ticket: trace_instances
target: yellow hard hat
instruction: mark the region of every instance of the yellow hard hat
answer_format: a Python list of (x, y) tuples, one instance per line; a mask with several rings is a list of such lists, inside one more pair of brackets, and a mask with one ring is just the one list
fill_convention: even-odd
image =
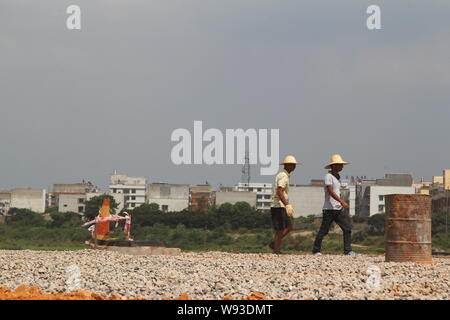
[(296, 158), (294, 157), (295, 156), (289, 155), (285, 157), (284, 161), (280, 163), (280, 165), (289, 164), (302, 164), (301, 162), (297, 162)]
[(341, 164), (346, 165), (350, 163), (345, 161), (344, 161), (341, 156), (342, 155), (337, 154), (333, 154), (330, 159), (330, 163), (324, 167), (326, 169), (330, 169), (332, 164)]

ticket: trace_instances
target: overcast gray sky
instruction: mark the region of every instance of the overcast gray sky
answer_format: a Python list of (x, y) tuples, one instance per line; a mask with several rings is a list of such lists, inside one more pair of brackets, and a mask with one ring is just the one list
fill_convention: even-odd
[[(292, 176), (292, 183), (308, 183), (310, 178), (321, 178), (331, 153), (341, 153), (351, 163), (342, 175), (380, 177), (389, 172), (411, 173), (417, 178), (441, 174), (443, 169), (450, 167), (449, 128), (450, 114), (450, 1), (339, 1), (249, 0), (79, 0), (63, 1), (1, 0), (0, 5), (0, 188), (29, 186), (47, 188), (54, 183), (74, 183), (86, 178), (105, 188), (114, 169), (132, 176), (145, 176), (152, 182), (188, 183), (235, 184), (241, 179), (241, 165), (173, 165), (170, 159), (172, 130), (179, 128), (193, 129), (193, 120), (202, 120), (204, 128), (280, 129), (280, 155), (293, 154), (304, 163)], [(82, 12), (82, 31), (66, 30), (66, 8), (71, 4), (80, 5)], [(370, 31), (366, 28), (366, 8), (371, 4), (381, 5), (382, 30)], [(259, 176), (259, 166), (252, 166), (252, 181), (273, 181), (273, 176)]]

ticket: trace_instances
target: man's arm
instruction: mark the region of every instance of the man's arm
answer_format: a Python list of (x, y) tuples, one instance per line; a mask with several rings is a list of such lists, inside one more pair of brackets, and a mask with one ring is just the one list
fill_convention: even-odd
[(327, 185), (326, 188), (331, 197), (340, 203), (345, 209), (349, 209), (349, 205), (338, 196), (337, 195), (333, 190), (333, 187), (331, 185)]
[(287, 206), (289, 204), (287, 200), (285, 199), (284, 195), (284, 191), (285, 189), (281, 187), (277, 187), (277, 194), (280, 199), (285, 206)]

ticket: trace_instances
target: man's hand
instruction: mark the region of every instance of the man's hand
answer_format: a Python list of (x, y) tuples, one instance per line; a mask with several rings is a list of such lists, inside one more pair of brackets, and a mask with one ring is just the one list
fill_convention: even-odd
[(344, 201), (343, 200), (340, 202), (342, 206), (346, 209), (349, 209), (350, 208), (348, 204)]
[(293, 216), (295, 212), (293, 206), (289, 204), (287, 205), (286, 206), (286, 211), (288, 215), (292, 217)]

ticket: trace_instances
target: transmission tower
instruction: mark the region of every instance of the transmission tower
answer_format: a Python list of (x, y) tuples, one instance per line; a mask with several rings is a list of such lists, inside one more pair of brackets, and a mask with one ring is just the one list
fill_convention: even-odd
[(246, 183), (248, 188), (250, 181), (250, 168), (249, 157), (249, 153), (250, 152), (246, 151), (245, 156), (245, 162), (242, 168), (241, 173), (242, 171), (241, 182)]

